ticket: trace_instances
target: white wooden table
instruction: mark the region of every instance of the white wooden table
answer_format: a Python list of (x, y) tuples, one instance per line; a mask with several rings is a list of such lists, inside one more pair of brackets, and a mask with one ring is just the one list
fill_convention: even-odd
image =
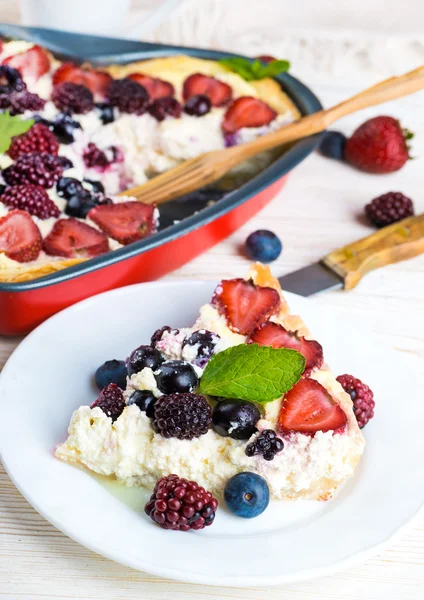
[[(180, 600), (230, 598), (261, 600), (288, 600), (321, 598), (339, 600), (416, 600), (424, 598), (424, 522), (418, 521), (402, 539), (366, 563), (321, 579), (274, 589), (249, 589), (208, 587), (171, 582), (125, 568), (90, 552), (63, 535), (36, 513), (17, 491), (0, 465), (0, 598), (28, 600), (58, 598)], [(423, 93), (391, 105), (345, 119), (339, 127), (349, 134), (366, 116), (386, 113), (398, 117), (417, 134), (413, 153), (417, 158), (398, 173), (388, 176), (368, 176), (314, 154), (298, 167), (279, 196), (251, 222), (230, 238), (170, 276), (181, 278), (219, 278), (223, 276), (241, 276), (249, 264), (239, 252), (239, 247), (249, 232), (258, 228), (272, 228), (283, 240), (285, 251), (274, 266), (276, 273), (283, 274), (316, 260), (329, 251), (372, 231), (360, 218), (363, 205), (373, 197), (389, 190), (402, 191), (413, 198), (418, 212), (424, 212), (423, 178), (424, 160), (424, 134)], [(274, 30), (269, 24), (270, 9), (284, 22), (281, 2), (268, 0), (262, 3), (265, 13), (263, 29), (247, 15), (242, 17), (240, 0), (189, 2), (190, 16), (183, 12), (150, 38), (178, 43), (212, 45), (253, 54), (270, 52), (293, 59), (293, 73), (303, 75), (328, 106), (372, 81), (396, 71), (406, 70), (424, 61), (422, 41), (404, 31), (388, 39), (364, 33), (320, 31), (313, 33), (300, 30), (290, 35), (281, 35), (275, 18)], [(370, 274), (353, 292), (330, 292), (317, 297), (314, 301), (334, 308), (338, 313), (355, 319), (359, 326), (379, 334), (383, 342), (406, 354), (417, 371), (417, 386), (422, 383), (424, 351), (424, 260), (423, 256)], [(15, 2), (0, 0), (1, 20), (17, 21)], [(0, 338), (0, 368), (20, 340)], [(141, 14), (151, 0), (139, 0), (133, 8)], [(183, 26), (188, 21), (201, 24), (195, 28)], [(240, 27), (240, 35), (231, 34), (231, 27)], [(354, 38), (359, 54), (351, 51)], [(208, 12), (207, 24), (201, 19), (204, 11)], [(407, 406), (406, 397), (399, 402)]]

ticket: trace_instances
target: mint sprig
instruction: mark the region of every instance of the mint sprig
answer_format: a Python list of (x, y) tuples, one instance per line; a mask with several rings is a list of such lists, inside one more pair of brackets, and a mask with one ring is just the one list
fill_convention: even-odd
[(290, 63), (285, 60), (274, 60), (266, 64), (256, 58), (254, 61), (239, 57), (227, 57), (219, 60), (219, 63), (238, 74), (247, 81), (259, 80), (268, 77), (273, 77), (281, 73), (287, 72), (290, 67)]
[(33, 119), (24, 120), (17, 116), (12, 116), (8, 110), (3, 113), (0, 113), (0, 153), (5, 153), (10, 147), (13, 137), (24, 133), (30, 129), (34, 123)]
[(305, 358), (297, 351), (283, 348), (277, 349), (267, 346), (260, 346), (256, 344), (243, 344), (226, 349), (213, 356), (207, 364), (200, 381), (200, 393), (215, 396), (220, 396), (254, 401), (260, 403), (270, 402), (280, 397), (286, 392), (291, 389), (300, 378), (305, 368)]

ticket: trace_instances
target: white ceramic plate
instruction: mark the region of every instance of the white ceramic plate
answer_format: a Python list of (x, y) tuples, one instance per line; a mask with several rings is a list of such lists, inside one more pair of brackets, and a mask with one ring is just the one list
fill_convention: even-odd
[(364, 457), (354, 476), (330, 502), (273, 502), (264, 514), (252, 521), (235, 518), (222, 506), (212, 527), (199, 533), (166, 532), (155, 525), (142, 513), (147, 491), (139, 489), (123, 492), (117, 484), (106, 486), (99, 479), (53, 458), (55, 445), (65, 439), (71, 413), (82, 404), (90, 404), (96, 395), (91, 379), (95, 368), (106, 359), (126, 357), (134, 347), (147, 342), (155, 329), (163, 325), (188, 326), (195, 320), (199, 306), (209, 300), (214, 286), (211, 282), (156, 282), (129, 287), (103, 294), (76, 305), (51, 318), (25, 339), (9, 360), (0, 377), (0, 450), (8, 473), (25, 498), (55, 526), (87, 548), (123, 564), (158, 575), (195, 583), (242, 586), (275, 585), (325, 574), (363, 559), (380, 548), (418, 512), (424, 501), (424, 437), (411, 431), (411, 414), (416, 423), (424, 423), (424, 404), (414, 375), (400, 354), (383, 346), (369, 334), (302, 298), (288, 295), (292, 309), (302, 315), (324, 348), (326, 358), (336, 373), (353, 373), (368, 383), (376, 393), (376, 417), (365, 429), (367, 443)]

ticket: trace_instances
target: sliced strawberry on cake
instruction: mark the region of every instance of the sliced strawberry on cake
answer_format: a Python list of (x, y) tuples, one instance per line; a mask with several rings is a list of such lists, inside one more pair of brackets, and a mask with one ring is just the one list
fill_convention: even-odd
[(83, 85), (89, 89), (94, 95), (105, 96), (110, 84), (112, 81), (112, 77), (106, 72), (95, 70), (90, 65), (77, 66), (76, 64), (69, 62), (65, 62), (57, 69), (53, 75), (53, 85), (58, 85), (66, 82)]
[(217, 308), (218, 312), (226, 317), (230, 329), (235, 332), (245, 335), (249, 335), (255, 328), (277, 312), (280, 306), (280, 297), (277, 291), (274, 289), (266, 287), (256, 286), (251, 280), (247, 281), (243, 279), (234, 279), (230, 280), (223, 280), (216, 289), (211, 303)]
[(9, 56), (3, 60), (2, 64), (6, 64), (16, 69), (21, 73), (22, 77), (32, 79), (36, 81), (43, 75), (49, 72), (50, 68), (50, 60), (46, 51), (38, 45), (36, 45), (23, 52), (10, 56)]
[(69, 258), (90, 258), (104, 253), (109, 250), (109, 246), (107, 236), (102, 232), (76, 219), (71, 218), (69, 219), (61, 219), (56, 222), (51, 232), (43, 241), (43, 248), (47, 255), (58, 256)]
[(170, 96), (174, 96), (175, 92), (174, 86), (170, 83), (161, 79), (148, 76), (141, 73), (133, 73), (128, 75), (127, 74), (127, 78), (137, 82), (144, 87), (147, 91), (151, 100), (155, 100), (161, 98)]
[(41, 234), (37, 226), (27, 212), (20, 210), (13, 210), (0, 219), (0, 252), (4, 252), (7, 257), (18, 262), (23, 263), (33, 261), (37, 259), (40, 253), (42, 242)]
[(230, 102), (232, 98), (232, 88), (227, 84), (213, 77), (204, 75), (200, 73), (191, 74), (184, 82), (183, 87), (183, 99), (186, 101), (193, 96), (202, 95), (208, 96), (213, 106), (219, 107), (224, 106)]
[(250, 96), (242, 96), (233, 101), (228, 108), (224, 116), (222, 127), (225, 134), (232, 134), (245, 127), (251, 127), (255, 128), (265, 126), (272, 122), (276, 118), (277, 114), (268, 104), (261, 100)]
[(321, 345), (315, 340), (307, 340), (296, 331), (289, 331), (280, 324), (269, 321), (261, 325), (252, 332), (247, 343), (254, 343), (265, 346), (270, 346), (274, 348), (288, 348), (296, 350), (302, 354), (306, 359), (306, 363), (304, 375), (308, 375), (315, 369), (321, 368), (323, 363), (323, 350)]
[(110, 237), (116, 240), (121, 244), (126, 245), (141, 239), (149, 235), (155, 230), (156, 226), (154, 216), (154, 206), (135, 201), (122, 202), (124, 203), (99, 205), (91, 210), (88, 215), (91, 220)]

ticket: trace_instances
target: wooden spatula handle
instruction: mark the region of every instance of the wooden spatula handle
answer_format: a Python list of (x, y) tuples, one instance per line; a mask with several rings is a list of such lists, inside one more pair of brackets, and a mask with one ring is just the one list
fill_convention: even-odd
[(367, 237), (346, 246), (326, 256), (322, 261), (329, 268), (343, 278), (346, 290), (354, 288), (365, 274), (372, 270), (420, 255), (424, 252), (424, 214), (416, 216), (409, 217), (399, 222), (383, 228)]

